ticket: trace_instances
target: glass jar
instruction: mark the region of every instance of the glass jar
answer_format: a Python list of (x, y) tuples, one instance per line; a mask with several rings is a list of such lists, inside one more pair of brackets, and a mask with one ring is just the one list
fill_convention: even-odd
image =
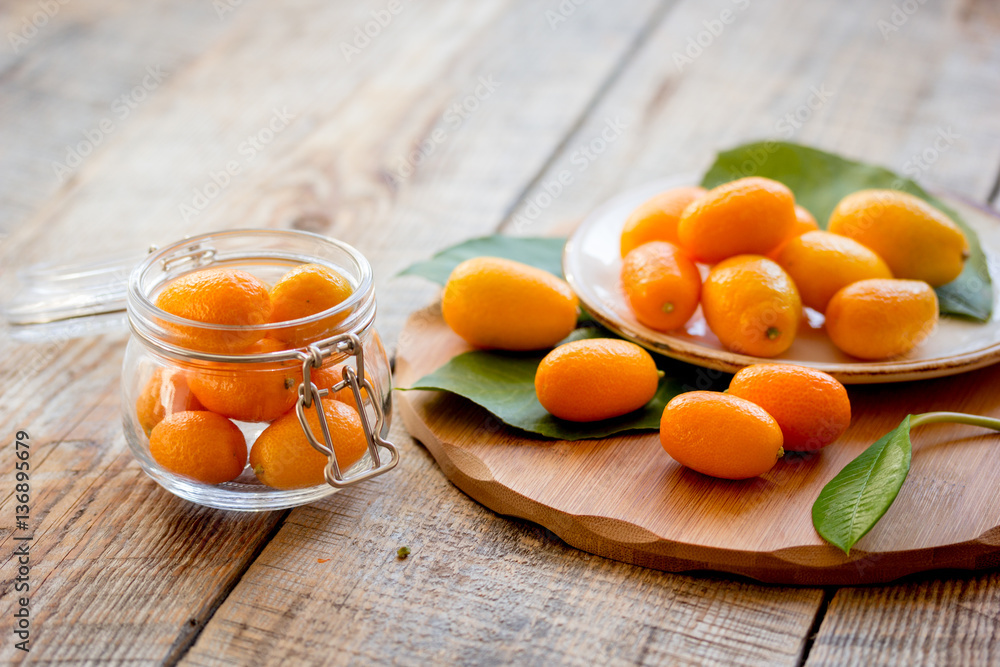
[[(306, 232), (273, 230), (240, 230), (199, 235), (153, 252), (132, 271), (127, 290), (128, 323), (131, 333), (123, 364), (121, 388), (124, 432), (129, 446), (146, 473), (167, 490), (194, 503), (230, 510), (257, 511), (291, 507), (315, 501), (341, 488), (390, 470), (398, 461), (397, 449), (385, 439), (389, 429), (391, 377), (387, 356), (374, 325), (376, 306), (371, 266), (356, 249), (333, 239)], [(344, 275), (353, 289), (349, 297), (334, 308), (297, 320), (241, 326), (207, 324), (170, 315), (155, 305), (157, 294), (170, 282), (183, 275), (210, 267), (244, 270), (270, 286), (293, 267), (317, 263)], [(361, 441), (337, 428), (338, 420), (354, 421), (353, 433), (365, 433)], [(206, 344), (218, 340), (239, 341), (240, 345)], [(322, 477), (317, 477), (316, 456), (321, 454)], [(347, 419), (344, 406), (355, 408), (356, 414)]]

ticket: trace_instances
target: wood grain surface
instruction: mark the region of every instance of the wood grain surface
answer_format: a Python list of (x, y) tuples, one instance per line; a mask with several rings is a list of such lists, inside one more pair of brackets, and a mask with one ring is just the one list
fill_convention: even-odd
[[(536, 526), (498, 516), (470, 500), (447, 481), (426, 451), (406, 438), (397, 423), (391, 437), (406, 441), (398, 473), (291, 513), (281, 529), (225, 601), (182, 662), (191, 665), (242, 664), (356, 664), (389, 663), (446, 664), (696, 664), (700, 662), (797, 665), (823, 594), (820, 590), (766, 587), (708, 576), (704, 578), (679, 577), (609, 561), (567, 547), (556, 536)], [(396, 558), (397, 547), (408, 545), (412, 553), (405, 561)]]
[[(0, 218), (0, 236), (12, 231), (52, 196), (75, 181), (82, 171), (67, 164), (74, 153), (89, 162), (92, 155), (110, 144), (166, 82), (218, 39), (226, 27), (201, 0), (154, 1), (124, 6), (111, 2), (60, 2), (45, 9), (35, 0), (15, 0), (5, 3), (0, 18), (6, 48), (0, 50), (4, 94), (0, 108), (4, 121), (0, 126)], [(65, 165), (69, 171), (56, 170), (55, 164)], [(83, 63), (95, 68), (89, 73)]]
[[(387, 2), (327, 3), (318, 1), (66, 2), (16, 52), (9, 40), (42, 10), (38, 0), (15, 0), (0, 6), (0, 295), (12, 292), (16, 270), (36, 261), (66, 261), (124, 251), (141, 255), (151, 242), (170, 243), (190, 233), (252, 226), (307, 229), (343, 238), (369, 257), (377, 275), (380, 331), (394, 341), (409, 313), (435, 300), (435, 288), (395, 272), (451, 243), (494, 231), (537, 235), (581, 215), (619, 188), (706, 165), (715, 149), (780, 132), (777, 122), (809, 103), (813, 88), (836, 91), (792, 132), (794, 138), (902, 169), (950, 127), (957, 136), (920, 175), (984, 202), (994, 193), (1000, 157), (998, 10), (991, 2), (926, 3), (884, 38), (876, 22), (890, 18), (893, 3), (826, 3), (641, 0), (571, 3), (504, 0), (400, 2), (400, 12), (357, 54), (342, 51)], [(807, 659), (892, 665), (904, 653), (914, 664), (997, 660), (996, 577), (949, 575), (898, 586), (839, 590), (775, 587), (711, 575), (674, 575), (607, 560), (570, 548), (544, 529), (485, 510), (449, 483), (428, 453), (393, 425), (404, 459), (392, 475), (291, 512), (243, 516), (203, 509), (176, 499), (145, 478), (126, 452), (116, 412), (123, 333), (29, 345), (0, 335), (0, 439), (9, 444), (19, 428), (33, 435), (32, 652), (15, 651), (11, 638), (15, 567), (11, 524), (0, 522), (0, 660), (20, 663), (239, 664), (402, 663), (427, 664), (800, 664)], [(53, 167), (107, 118), (115, 124), (63, 181)], [(159, 65), (168, 74), (120, 119), (112, 107)], [(3, 516), (11, 517), (13, 453), (0, 448)], [(528, 209), (562, 168), (572, 170), (573, 182), (547, 205)], [(707, 43), (690, 64), (674, 60), (698, 38)], [(232, 161), (239, 170), (217, 193), (212, 186)], [(414, 551), (404, 562), (394, 556), (404, 542)]]
[[(1000, 576), (995, 573), (971, 578), (935, 579), (909, 583), (889, 588), (845, 588), (837, 592), (827, 611), (806, 665), (836, 665), (864, 663), (874, 651), (884, 655), (891, 650), (891, 660), (897, 664), (992, 665), (1000, 661), (1000, 652), (996, 644), (997, 611), (1000, 600)], [(887, 655), (882, 660), (887, 664), (890, 659)]]

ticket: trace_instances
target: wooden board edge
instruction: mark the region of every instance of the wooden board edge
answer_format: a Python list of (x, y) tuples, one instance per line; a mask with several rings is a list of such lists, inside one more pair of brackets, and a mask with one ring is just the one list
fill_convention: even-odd
[[(988, 531), (974, 540), (945, 546), (905, 552), (868, 553), (856, 552), (845, 562), (832, 545), (806, 546), (754, 554), (713, 547), (681, 544), (660, 538), (639, 526), (610, 518), (572, 514), (541, 504), (496, 481), (482, 462), (466, 454), (461, 448), (442, 441), (426, 425), (419, 415), (419, 403), (433, 392), (408, 391), (397, 393), (396, 405), (407, 431), (428, 450), (448, 479), (473, 500), (500, 514), (530, 521), (550, 530), (572, 547), (609, 559), (668, 572), (722, 572), (747, 577), (766, 584), (810, 586), (846, 586), (887, 583), (911, 575), (934, 570), (983, 570), (1000, 566), (1000, 527)], [(808, 566), (832, 560), (842, 560), (834, 565)], [(645, 539), (625, 542), (623, 536), (637, 536)]]

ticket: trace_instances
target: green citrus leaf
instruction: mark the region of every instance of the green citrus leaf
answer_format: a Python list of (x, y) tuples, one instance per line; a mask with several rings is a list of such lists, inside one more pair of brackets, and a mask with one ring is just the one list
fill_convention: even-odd
[(798, 202), (814, 215), (820, 227), (825, 229), (830, 214), (843, 197), (858, 190), (873, 188), (905, 191), (926, 201), (941, 210), (962, 228), (969, 241), (971, 254), (960, 277), (937, 289), (941, 313), (968, 317), (984, 322), (989, 320), (992, 310), (992, 288), (985, 256), (975, 233), (956, 211), (926, 192), (915, 182), (884, 168), (850, 160), (813, 148), (787, 142), (765, 141), (743, 145), (719, 154), (703, 178), (702, 185), (707, 189), (745, 176), (761, 176), (782, 182), (792, 190)]
[(899, 426), (884, 436), (841, 470), (822, 490), (813, 506), (812, 513), (814, 526), (822, 537), (848, 554), (851, 547), (874, 527), (894, 501), (909, 471), (911, 458), (910, 422), (912, 416), (908, 415)]
[(514, 260), (548, 271), (562, 278), (562, 254), (566, 239), (547, 237), (515, 237), (495, 235), (474, 239), (446, 248), (428, 260), (415, 263), (396, 275), (413, 275), (423, 277), (439, 284), (444, 285), (455, 266), (468, 259), (483, 256), (491, 256)]
[[(458, 394), (485, 408), (505, 424), (536, 435), (565, 440), (600, 438), (624, 432), (658, 430), (660, 417), (667, 402), (676, 395), (695, 388), (719, 389), (726, 384), (730, 376), (719, 374), (708, 375), (692, 366), (654, 355), (657, 367), (665, 372), (655, 396), (644, 408), (620, 417), (596, 422), (578, 423), (558, 419), (549, 414), (537, 400), (534, 387), (534, 378), (537, 367), (547, 351), (532, 353), (515, 353), (492, 351), (472, 351), (457, 356), (435, 371), (421, 378), (403, 390), (440, 390)], [(587, 327), (576, 330), (566, 341), (588, 338), (615, 337), (610, 332), (598, 327)], [(708, 387), (705, 378), (716, 378), (715, 384)]]

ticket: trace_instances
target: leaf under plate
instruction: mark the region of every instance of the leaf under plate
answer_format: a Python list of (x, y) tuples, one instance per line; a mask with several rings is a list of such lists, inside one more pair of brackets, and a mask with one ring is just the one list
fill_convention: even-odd
[(787, 142), (764, 141), (743, 145), (720, 153), (703, 178), (702, 185), (707, 189), (745, 176), (761, 176), (782, 182), (792, 190), (797, 201), (814, 215), (820, 227), (825, 229), (830, 214), (844, 196), (861, 189), (893, 189), (907, 192), (928, 202), (945, 213), (963, 229), (970, 244), (970, 255), (960, 276), (946, 285), (936, 288), (942, 313), (969, 317), (981, 321), (988, 321), (992, 311), (992, 288), (985, 255), (975, 233), (956, 211), (928, 193), (913, 181), (884, 168), (850, 160), (818, 149)]

